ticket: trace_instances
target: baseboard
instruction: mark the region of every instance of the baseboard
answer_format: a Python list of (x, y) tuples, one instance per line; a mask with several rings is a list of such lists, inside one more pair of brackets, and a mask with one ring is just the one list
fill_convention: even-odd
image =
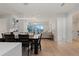
[(49, 38), (40, 38), (43, 39), (48, 39), (53, 40), (55, 39)]

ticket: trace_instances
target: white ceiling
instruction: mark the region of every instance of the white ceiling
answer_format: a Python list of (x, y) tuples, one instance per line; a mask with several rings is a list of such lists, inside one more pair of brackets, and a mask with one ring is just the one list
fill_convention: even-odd
[(0, 3), (0, 17), (8, 16), (13, 15), (17, 15), (22, 16), (20, 15), (24, 16), (22, 15), (29, 17), (52, 17), (56, 15), (60, 15), (66, 13), (72, 12), (78, 9), (79, 8), (79, 4), (75, 3), (69, 3), (71, 4), (65, 3), (61, 8), (61, 3), (29, 3), (25, 5), (23, 4), (25, 3)]

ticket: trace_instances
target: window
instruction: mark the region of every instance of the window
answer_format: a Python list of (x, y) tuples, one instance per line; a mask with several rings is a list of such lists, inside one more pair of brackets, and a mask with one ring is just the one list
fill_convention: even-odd
[(39, 33), (43, 31), (44, 29), (44, 28), (43, 24), (38, 23), (30, 24), (32, 23), (28, 24), (27, 28), (28, 30), (28, 32), (32, 32)]

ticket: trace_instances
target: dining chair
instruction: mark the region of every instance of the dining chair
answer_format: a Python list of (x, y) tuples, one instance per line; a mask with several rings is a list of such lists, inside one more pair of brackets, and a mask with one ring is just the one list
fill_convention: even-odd
[(2, 38), (0, 41), (0, 42), (4, 42), (5, 40), (4, 38), (4, 34), (2, 33), (1, 32)]
[(29, 40), (29, 35), (27, 34), (19, 34), (18, 36), (21, 43), (22, 41), (22, 47), (26, 48), (27, 46), (28, 56), (29, 54), (29, 43), (30, 45)]
[(38, 46), (38, 47), (40, 50), (41, 52), (41, 44), (42, 32), (39, 37)]
[[(39, 48), (41, 52), (41, 42), (42, 32), (38, 38), (38, 44), (37, 42), (38, 50)], [(35, 41), (34, 43), (32, 40), (31, 45), (31, 50), (35, 49), (34, 48)]]
[(15, 42), (15, 38), (14, 34), (4, 34), (5, 43), (6, 42)]

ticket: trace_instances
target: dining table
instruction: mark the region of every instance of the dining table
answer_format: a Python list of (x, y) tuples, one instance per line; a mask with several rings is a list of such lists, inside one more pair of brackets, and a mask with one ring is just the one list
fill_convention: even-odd
[[(34, 36), (35, 35), (30, 35), (29, 33), (29, 40), (30, 42), (34, 42), (33, 47), (34, 45), (34, 54), (38, 54), (38, 42), (39, 38)], [(19, 38), (18, 35), (19, 34), (15, 35), (15, 42), (19, 42)]]

